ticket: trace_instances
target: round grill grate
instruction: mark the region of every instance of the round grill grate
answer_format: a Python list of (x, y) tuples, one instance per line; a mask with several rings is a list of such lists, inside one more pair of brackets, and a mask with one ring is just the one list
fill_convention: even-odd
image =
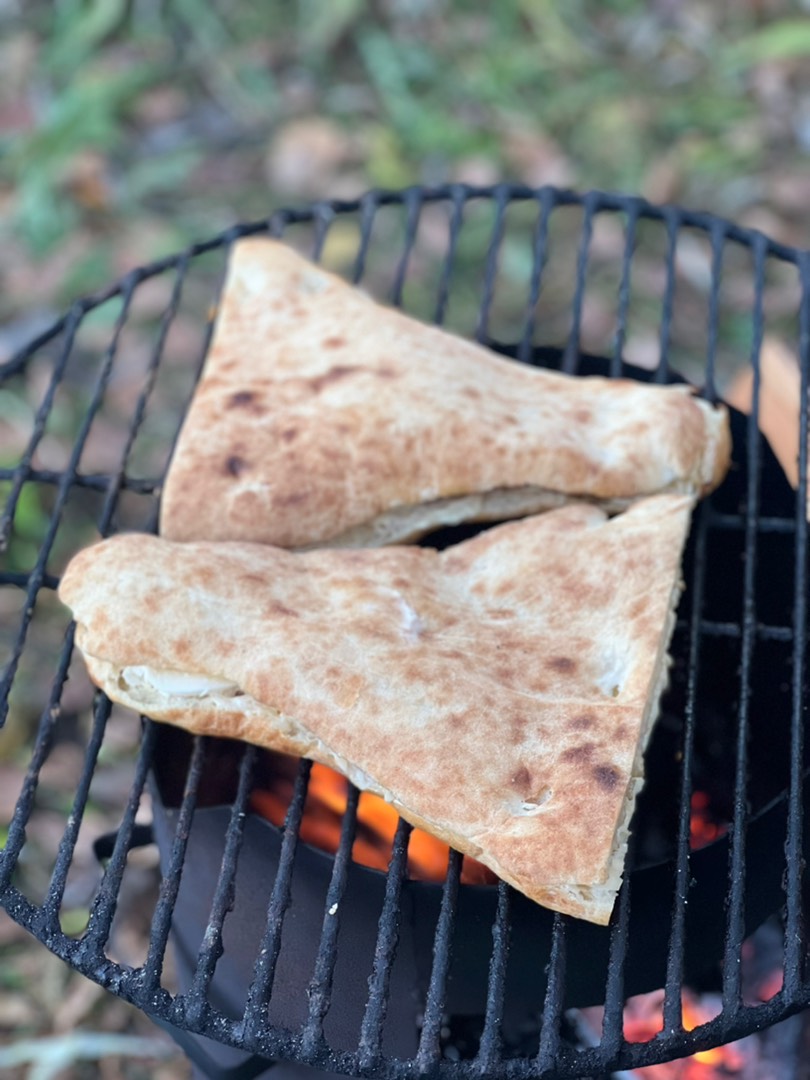
[[(480, 190), (458, 185), (436, 190), (413, 189), (280, 211), (131, 273), (104, 291), (77, 303), (0, 371), (4, 384), (23, 405), (0, 476), (4, 495), (0, 532), (6, 549), (0, 580), (7, 659), (0, 696), (7, 732), (33, 732), (23, 751), (26, 767), (0, 854), (0, 906), (67, 963), (171, 1028), (181, 1041), (193, 1032), (262, 1057), (297, 1060), (352, 1075), (569, 1078), (652, 1064), (712, 1047), (775, 1023), (810, 1004), (803, 917), (807, 543), (807, 415), (801, 409), (798, 490), (792, 490), (759, 432), (760, 354), (776, 340), (798, 359), (801, 401), (807, 401), (810, 342), (810, 255), (709, 215), (613, 195), (506, 186)], [(347, 939), (345, 908), (358, 872), (350, 857), (358, 794), (351, 793), (338, 852), (309, 888), (318, 919), (310, 966), (296, 988), (285, 979), (285, 950), (301, 904), (296, 877), (313, 853), (297, 838), (310, 772), (302, 762), (283, 830), (257, 827), (246, 809), (261, 761), (254, 749), (225, 753), (209, 739), (190, 740), (175, 803), (164, 807), (152, 779), (165, 755), (162, 730), (93, 694), (73, 646), (73, 630), (52, 592), (71, 554), (100, 535), (127, 529), (154, 531), (162, 477), (205, 356), (229, 247), (238, 237), (265, 232), (283, 238), (384, 299), (523, 360), (578, 374), (601, 372), (665, 382), (683, 375), (717, 401), (745, 368), (753, 371), (752, 414), (734, 416), (735, 466), (728, 482), (696, 512), (674, 645), (674, 675), (649, 756), (658, 759), (637, 813), (635, 846), (611, 927), (602, 931), (547, 912), (525, 917), (523, 901), (504, 885), (480, 888), (473, 938), (462, 932), (473, 886), (459, 885), (460, 858), (451, 852), (446, 881), (420, 909), (405, 874), (409, 826), (399, 824), (389, 871), (370, 892), (365, 949)], [(251, 946), (244, 995), (236, 1007), (217, 981), (239, 943), (246, 854), (254, 844), (276, 853), (259, 889), (261, 925)], [(148, 943), (140, 956), (125, 953), (117, 931), (139, 870), (137, 851), (152, 849), (152, 816), (163, 839), (158, 889), (147, 901)], [(415, 909), (428, 954), (412, 1047), (397, 1041), (396, 974)], [(747, 937), (769, 916), (781, 935), (778, 990), (765, 1002), (751, 1001), (741, 970)], [(634, 1042), (622, 1024), (627, 994), (663, 987), (662, 1029), (651, 1041)], [(681, 1014), (685, 980), (712, 979), (722, 1007), (714, 1018), (687, 1031)], [(727, 834), (704, 851), (690, 853), (690, 817), (696, 791), (713, 806)], [(179, 933), (191, 904), (188, 887), (208, 859), (210, 888), (198, 936)], [(447, 1053), (448, 1006), (465, 979), (472, 983), (462, 1049)], [(571, 1010), (604, 1003), (603, 1034), (584, 1046)], [(227, 768), (232, 779), (227, 808), (207, 808), (204, 777)], [(207, 815), (216, 812), (216, 841), (206, 854), (196, 842)], [(173, 928), (188, 968), (174, 970), (167, 948)], [(484, 949), (480, 987), (466, 962), (472, 948)], [(72, 763), (71, 781), (54, 788), (52, 763)], [(348, 1014), (338, 1035), (331, 1017)], [(111, 815), (119, 827), (102, 837)]]

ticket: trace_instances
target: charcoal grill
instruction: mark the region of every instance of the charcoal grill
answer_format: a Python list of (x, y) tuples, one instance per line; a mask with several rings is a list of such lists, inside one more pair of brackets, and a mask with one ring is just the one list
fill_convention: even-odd
[[(761, 346), (768, 333), (786, 339), (800, 363), (802, 401), (807, 401), (810, 342), (810, 255), (714, 216), (596, 191), (585, 195), (548, 188), (451, 186), (435, 190), (416, 188), (279, 211), (132, 272), (104, 291), (82, 300), (0, 369), (6, 387), (34, 400), (15, 455), (0, 471), (6, 494), (0, 529), (7, 553), (0, 579), (8, 622), (8, 660), (0, 689), (3, 721), (30, 695), (40, 718), (0, 859), (0, 905), (62, 960), (165, 1025), (212, 1076), (216, 1070), (195, 1035), (247, 1055), (220, 1075), (254, 1076), (270, 1059), (303, 1063), (353, 1076), (563, 1078), (599, 1075), (682, 1057), (767, 1027), (810, 1005), (804, 920), (807, 525), (807, 414), (801, 409), (798, 491), (792, 491), (758, 430)], [(666, 382), (683, 372), (711, 400), (718, 400), (737, 363), (753, 367), (753, 413), (734, 416), (735, 464), (728, 482), (697, 511), (685, 568), (686, 588), (674, 641), (672, 683), (649, 753), (656, 775), (639, 802), (628, 869), (611, 926), (602, 932), (548, 912), (523, 927), (522, 900), (506, 886), (482, 887), (485, 961), (480, 967), (480, 1024), (470, 1053), (443, 1054), (447, 1010), (470, 971), (463, 913), (476, 887), (459, 885), (460, 857), (451, 852), (445, 885), (435, 886), (419, 922), (429, 961), (414, 1006), (413, 1048), (385, 1033), (397, 1027), (397, 975), (405, 906), (421, 886), (405, 880), (409, 826), (397, 830), (389, 871), (369, 894), (366, 945), (347, 954), (345, 908), (353, 896), (351, 849), (358, 798), (353, 791), (335, 857), (319, 856), (313, 963), (296, 988), (280, 982), (286, 936), (298, 917), (295, 875), (316, 855), (297, 840), (309, 773), (302, 763), (283, 830), (257, 824), (246, 810), (260, 755), (198, 738), (176, 755), (160, 725), (118, 711), (102, 694), (69, 697), (84, 678), (67, 615), (52, 601), (59, 573), (79, 545), (121, 529), (155, 530), (162, 477), (207, 348), (228, 249), (239, 237), (263, 233), (280, 236), (388, 300), (528, 362), (582, 375), (597, 371)], [(128, 964), (115, 956), (115, 918), (134, 848), (154, 842), (161, 839), (162, 871), (146, 956)], [(40, 778), (53, 748), (71, 736), (84, 752), (54, 860), (30, 881), (30, 825), (42, 811)], [(247, 890), (239, 865), (255, 844), (268, 861), (262, 880), (262, 927), (250, 953), (243, 1001), (226, 1004), (216, 982), (234, 947), (234, 913)], [(745, 1000), (740, 971), (745, 936), (771, 914), (779, 918), (783, 937), (781, 990), (763, 1004)], [(219, 837), (200, 934), (178, 941), (188, 960), (177, 981), (166, 968), (169, 940), (184, 925), (199, 830), (213, 813)], [(648, 1043), (626, 1042), (621, 1018), (628, 993), (664, 986), (663, 1030)], [(81, 930), (63, 924), (78, 851), (88, 834), (104, 867), (85, 902), (89, 916)], [(723, 997), (715, 1019), (687, 1032), (680, 1012), (684, 980), (699, 971), (701, 957)], [(689, 853), (690, 800), (697, 784), (710, 789), (729, 833), (705, 851)], [(86, 821), (111, 757), (128, 773), (114, 831), (106, 836)], [(566, 1019), (570, 1003), (605, 1003), (604, 1030), (596, 1046), (580, 1046)], [(340, 1012), (348, 964), (357, 1015), (352, 1039), (331, 1033), (330, 1017)], [(517, 994), (537, 1025), (529, 1042), (510, 1041), (504, 1025)], [(515, 981), (527, 934), (544, 942), (543, 959)], [(161, 768), (170, 754), (182, 763), (180, 776), (161, 784)], [(137, 818), (141, 806), (153, 807), (154, 826)], [(134, 740), (130, 755), (120, 749), (122, 730)], [(219, 795), (202, 795), (207, 771)]]

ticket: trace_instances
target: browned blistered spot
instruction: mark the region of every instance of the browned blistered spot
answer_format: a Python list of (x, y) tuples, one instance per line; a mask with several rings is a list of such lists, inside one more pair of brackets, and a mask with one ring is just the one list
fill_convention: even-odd
[(505, 662), (500, 664), (499, 664), (494, 668), (494, 672), (499, 682), (506, 684), (511, 683), (515, 677), (516, 673), (515, 667), (511, 664)]
[(249, 406), (255, 402), (256, 398), (255, 392), (248, 390), (243, 390), (232, 393), (228, 400), (228, 408)]
[(576, 661), (570, 657), (562, 656), (554, 656), (548, 662), (548, 666), (558, 672), (565, 674), (573, 673), (577, 667)]
[(342, 336), (332, 336), (325, 338), (322, 342), (322, 347), (329, 349), (339, 348), (345, 346), (346, 342)]
[(276, 506), (282, 507), (298, 505), (307, 500), (307, 493), (304, 491), (297, 491), (284, 495), (277, 495), (274, 501)]
[(528, 721), (524, 715), (518, 715), (511, 718), (509, 722), (510, 726), (510, 733), (513, 743), (520, 743), (525, 741), (528, 727)]
[(191, 653), (191, 641), (187, 638), (179, 638), (174, 643), (174, 650), (177, 656), (181, 660), (188, 659)]
[(277, 615), (288, 617), (300, 617), (298, 612), (278, 601), (274, 601), (268, 606), (267, 613), (270, 618)]
[(511, 777), (511, 784), (522, 794), (527, 794), (531, 785), (531, 776), (528, 769), (522, 765)]
[(266, 579), (261, 575), (248, 572), (239, 576), (242, 583), (250, 587), (257, 586), (264, 586)]
[(508, 608), (494, 608), (489, 610), (488, 614), (488, 618), (493, 621), (499, 621), (511, 619), (514, 614), (513, 610)]
[(568, 726), (573, 730), (584, 731), (593, 728), (595, 724), (595, 717), (589, 713), (583, 713), (575, 716), (569, 721)]
[(589, 424), (592, 422), (593, 418), (591, 411), (586, 408), (578, 408), (573, 415), (573, 419), (578, 423), (585, 424)]
[(381, 366), (374, 371), (378, 378), (389, 379), (398, 377), (398, 373), (396, 369), (390, 366)]
[(637, 619), (645, 613), (648, 607), (648, 600), (644, 597), (639, 597), (632, 605), (629, 611), (629, 614), (632, 619)]
[(626, 740), (630, 733), (629, 726), (621, 722), (615, 729), (613, 735), (614, 739), (618, 742), (622, 742)]
[(458, 649), (453, 648), (441, 649), (441, 657), (452, 660), (463, 660), (468, 659), (467, 655)]
[(595, 744), (591, 742), (586, 742), (579, 745), (570, 747), (561, 754), (561, 760), (569, 763), (578, 764), (584, 764), (588, 762), (592, 759), (595, 749)]
[(321, 375), (308, 380), (313, 392), (318, 393), (326, 386), (346, 378), (360, 369), (355, 365), (336, 365)]
[(225, 470), (227, 474), (236, 477), (240, 476), (249, 466), (247, 462), (242, 458), (236, 455), (230, 455), (225, 462)]
[(592, 774), (599, 785), (606, 791), (611, 792), (615, 790), (620, 780), (620, 775), (618, 771), (615, 767), (608, 765), (597, 765), (592, 768)]
[(284, 429), (281, 433), (281, 437), (283, 441), (289, 443), (297, 437), (298, 433), (298, 429), (294, 427)]
[(464, 386), (461, 390), (462, 395), (472, 400), (480, 400), (481, 396), (480, 390), (472, 386)]

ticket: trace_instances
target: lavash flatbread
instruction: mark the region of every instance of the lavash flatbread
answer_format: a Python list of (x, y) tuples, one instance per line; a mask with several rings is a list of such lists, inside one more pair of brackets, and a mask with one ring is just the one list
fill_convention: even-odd
[(210, 352), (171, 462), (162, 498), (160, 533), (172, 540), (246, 540), (293, 548), (312, 546), (372, 546), (412, 539), (438, 526), (469, 520), (500, 520), (544, 510), (577, 497), (592, 498), (616, 510), (639, 496), (668, 491), (702, 493), (719, 483), (728, 467), (730, 444), (727, 416), (681, 386), (651, 386), (625, 380), (569, 377), (520, 364), (384, 306), (274, 240), (255, 238), (240, 241), (233, 250)]
[(121, 535), (79, 553), (70, 563), (58, 593), (77, 618), (76, 638), (93, 679), (114, 701), (195, 732), (235, 738), (322, 761), (389, 800), (406, 819), (474, 857), (540, 904), (599, 923), (607, 923), (620, 882), (630, 817), (642, 777), (642, 757), (666, 677), (667, 652), (679, 590), (680, 560), (693, 500), (666, 494), (640, 501), (612, 520), (591, 504), (573, 504), (544, 515), (502, 525), (443, 552), (412, 547), (295, 553), (264, 545), (204, 542), (177, 544), (147, 535)]

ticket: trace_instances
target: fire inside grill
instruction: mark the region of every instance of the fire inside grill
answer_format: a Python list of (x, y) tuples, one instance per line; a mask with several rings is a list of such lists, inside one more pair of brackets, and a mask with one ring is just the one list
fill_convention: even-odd
[[(309, 783), (299, 834), (300, 840), (332, 855), (338, 850), (342, 822), (347, 809), (349, 784), (345, 777), (329, 767), (316, 763), (311, 766)], [(357, 833), (351, 851), (353, 862), (383, 872), (389, 868), (399, 817), (391, 805), (370, 791), (360, 795), (357, 816)], [(250, 809), (277, 827), (282, 827), (294, 792), (295, 772), (292, 759), (282, 765), (280, 755), (272, 755), (279, 766), (269, 785), (254, 790), (250, 797)], [(450, 849), (448, 845), (415, 827), (411, 832), (408, 848), (408, 875), (410, 879), (440, 883), (445, 880)], [(713, 820), (708, 792), (696, 791), (691, 798), (690, 850), (699, 850), (726, 834), (728, 826)], [(498, 880), (495, 874), (470, 856), (464, 856), (460, 877), (461, 885), (493, 885)]]
[[(341, 827), (348, 803), (349, 785), (342, 775), (326, 766), (316, 763), (312, 765), (299, 836), (302, 841), (328, 853), (335, 853), (339, 846)], [(379, 796), (366, 792), (360, 796), (357, 814), (357, 832), (351, 852), (353, 860), (361, 865), (384, 872), (389, 868), (399, 817), (395, 810)], [(408, 847), (408, 875), (412, 880), (440, 882), (445, 881), (450, 847), (420, 829), (412, 829)], [(253, 791), (250, 798), (250, 809), (277, 826), (283, 826), (294, 788), (294, 775), (284, 775), (280, 769), (273, 786)], [(460, 876), (461, 884), (494, 884), (498, 880), (494, 874), (471, 857), (465, 857)]]
[[(32, 423), (4, 468), (0, 535), (7, 556), (0, 573), (8, 660), (0, 685), (0, 721), (29, 709), (37, 721), (0, 855), (0, 906), (67, 963), (164, 1024), (208, 1077), (249, 1076), (274, 1059), (354, 1076), (570, 1080), (618, 1072), (637, 1077), (734, 1075), (757, 1057), (749, 1040), (786, 1029), (810, 1003), (802, 868), (810, 848), (804, 817), (810, 774), (805, 732), (807, 625), (807, 415), (798, 405), (790, 440), (775, 439), (779, 461), (759, 432), (775, 414), (760, 410), (762, 358), (778, 350), (803, 403), (810, 387), (810, 256), (713, 216), (612, 195), (505, 186), (479, 190), (459, 185), (436, 191), (417, 189), (275, 213), (133, 273), (103, 292), (80, 302), (0, 370), (4, 385), (31, 401)], [(697, 509), (682, 572), (686, 586), (672, 643), (671, 679), (649, 747), (623, 885), (608, 929), (550, 913), (491, 877), (487, 871), (396, 819), (391, 808), (308, 761), (280, 764), (254, 748), (186, 735), (122, 711), (91, 689), (73, 649), (73, 627), (52, 596), (68, 557), (99, 534), (156, 528), (161, 482), (207, 350), (229, 244), (240, 237), (264, 233), (282, 238), (390, 302), (525, 362), (567, 372), (670, 382), (686, 376), (710, 401), (733, 395), (734, 463), (726, 482)], [(161, 864), (144, 955), (122, 960), (115, 943), (137, 846), (156, 845)], [(48, 789), (48, 760), (66, 746), (77, 753), (72, 786), (55, 800)], [(61, 816), (61, 833), (50, 856), (36, 847), (38, 817)], [(103, 836), (95, 806), (106, 805), (115, 830)], [(70, 415), (75, 425), (62, 457), (57, 435)], [(87, 917), (70, 933), (78, 893)], [(463, 534), (449, 529), (434, 545), (452, 544)], [(95, 849), (101, 868), (90, 873), (84, 857)], [(681, 1072), (650, 1073), (677, 1059)]]

